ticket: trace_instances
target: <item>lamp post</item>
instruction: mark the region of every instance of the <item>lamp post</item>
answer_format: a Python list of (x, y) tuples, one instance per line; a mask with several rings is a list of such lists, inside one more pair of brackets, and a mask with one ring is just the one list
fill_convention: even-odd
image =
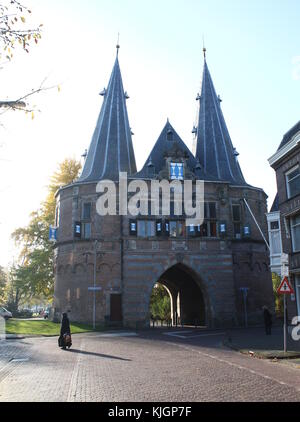
[(97, 252), (97, 245), (98, 241), (96, 240), (95, 239), (94, 248), (94, 281), (93, 300), (93, 328), (95, 331), (96, 317), (96, 279), (96, 270)]

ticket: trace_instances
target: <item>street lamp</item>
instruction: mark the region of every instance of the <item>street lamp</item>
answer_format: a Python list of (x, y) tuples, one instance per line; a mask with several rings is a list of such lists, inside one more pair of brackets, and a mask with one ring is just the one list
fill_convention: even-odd
[(248, 323), (247, 308), (247, 297), (249, 288), (247, 287), (241, 287), (240, 290), (242, 292), (243, 296), (244, 305), (245, 321), (245, 325), (246, 329), (248, 327)]

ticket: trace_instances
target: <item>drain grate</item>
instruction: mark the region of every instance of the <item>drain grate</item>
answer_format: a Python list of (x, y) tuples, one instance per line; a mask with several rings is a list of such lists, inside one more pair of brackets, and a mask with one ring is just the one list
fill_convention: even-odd
[(13, 358), (15, 359), (11, 359), (10, 362), (11, 363), (16, 363), (25, 362), (29, 361), (29, 358)]

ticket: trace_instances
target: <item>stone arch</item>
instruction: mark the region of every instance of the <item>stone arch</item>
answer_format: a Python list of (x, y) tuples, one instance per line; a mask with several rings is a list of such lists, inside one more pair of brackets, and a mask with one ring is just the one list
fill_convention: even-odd
[(94, 264), (92, 263), (88, 263), (86, 267), (87, 268), (87, 272), (92, 273), (94, 270)]
[(64, 270), (64, 265), (59, 265), (57, 268), (57, 274), (59, 275), (63, 274)]
[(72, 270), (72, 266), (69, 264), (67, 264), (64, 269), (64, 273), (67, 274), (71, 274)]
[(113, 272), (117, 269), (118, 269), (118, 273), (121, 269), (121, 265), (118, 263), (116, 263), (111, 266), (111, 271)]
[(103, 273), (107, 272), (111, 273), (112, 269), (111, 271), (111, 266), (109, 264), (105, 263), (102, 263), (98, 265), (97, 270), (98, 271)]
[(269, 267), (265, 262), (263, 263), (262, 264), (263, 270), (267, 272), (269, 271)]
[(259, 262), (255, 262), (254, 267), (254, 271), (261, 272), (262, 270), (261, 266)]
[(243, 261), (242, 266), (241, 268), (245, 270), (243, 271), (248, 271), (248, 272), (252, 270), (251, 265), (249, 262), (244, 262)]
[(74, 266), (74, 270), (75, 274), (82, 274), (84, 273), (86, 269), (85, 265), (84, 265), (80, 263), (79, 264), (75, 264)]
[(200, 290), (203, 296), (205, 311), (205, 322), (207, 326), (213, 326), (215, 313), (212, 304), (213, 300), (212, 299), (214, 294), (212, 289), (208, 289), (210, 285), (214, 285), (214, 282), (210, 275), (201, 270), (201, 275), (200, 277), (199, 270), (194, 262), (185, 262), (185, 259), (178, 261), (175, 257), (164, 268), (161, 264), (160, 269), (154, 269), (152, 275), (151, 279), (147, 285), (147, 305), (149, 310), (151, 294), (155, 284), (161, 280), (166, 273), (173, 268), (178, 267), (190, 277)]

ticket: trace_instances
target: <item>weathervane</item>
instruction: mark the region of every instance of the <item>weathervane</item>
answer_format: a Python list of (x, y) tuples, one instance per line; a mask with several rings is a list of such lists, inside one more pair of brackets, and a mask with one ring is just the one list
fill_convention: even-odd
[(207, 51), (205, 47), (204, 34), (203, 36), (203, 49), (204, 59), (206, 59), (206, 51)]
[(116, 47), (117, 49), (117, 58), (118, 56), (118, 55), (120, 47), (119, 42), (119, 38), (120, 34), (118, 32), (118, 39)]

